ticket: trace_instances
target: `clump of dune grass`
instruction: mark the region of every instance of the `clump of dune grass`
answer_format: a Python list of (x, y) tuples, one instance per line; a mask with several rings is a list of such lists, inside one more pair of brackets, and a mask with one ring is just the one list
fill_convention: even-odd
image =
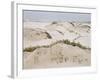
[(57, 22), (55, 21), (53, 21), (52, 24), (57, 24)]
[(72, 46), (77, 46), (77, 42), (76, 44), (74, 41), (70, 43)]
[(51, 39), (52, 38), (49, 33), (45, 32), (47, 34), (47, 38)]
[(31, 47), (27, 47), (29, 48), (26, 48), (22, 51), (25, 52), (32, 52), (37, 48)]
[(66, 44), (70, 44), (72, 43), (68, 40), (67, 40), (62, 41)]
[(73, 22), (68, 22), (73, 26), (75, 26)]
[(79, 43), (73, 42), (75, 41), (72, 42), (68, 40), (67, 40), (62, 41), (66, 44), (79, 47), (79, 48), (86, 49), (91, 49), (89, 48), (88, 48), (82, 45), (78, 42)]
[(75, 44), (77, 45), (75, 46), (77, 46), (83, 49), (88, 49), (84, 46), (82, 46), (79, 42)]

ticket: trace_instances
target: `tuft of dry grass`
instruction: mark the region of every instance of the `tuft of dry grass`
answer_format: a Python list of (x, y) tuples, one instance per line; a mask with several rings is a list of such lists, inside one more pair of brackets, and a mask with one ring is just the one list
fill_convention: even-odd
[(57, 22), (55, 21), (53, 22), (51, 23), (53, 24), (57, 24)]
[(26, 48), (22, 51), (25, 52), (32, 52), (37, 48), (31, 47), (27, 47), (29, 48)]
[(46, 32), (44, 33), (46, 33), (48, 38), (51, 39), (52, 38), (50, 34)]

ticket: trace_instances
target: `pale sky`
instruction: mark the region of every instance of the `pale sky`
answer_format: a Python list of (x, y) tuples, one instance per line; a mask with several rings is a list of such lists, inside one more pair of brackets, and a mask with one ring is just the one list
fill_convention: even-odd
[(91, 14), (87, 13), (73, 13), (69, 12), (71, 13), (67, 12), (57, 12), (43, 11), (38, 11), (24, 10), (23, 13), (24, 14), (23, 17), (24, 21), (36, 21), (45, 22), (58, 21), (68, 21), (72, 22), (70, 21), (81, 22), (91, 22)]

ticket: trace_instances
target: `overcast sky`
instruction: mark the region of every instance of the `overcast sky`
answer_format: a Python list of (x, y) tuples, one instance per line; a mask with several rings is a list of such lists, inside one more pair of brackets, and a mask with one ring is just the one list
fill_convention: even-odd
[(70, 21), (83, 22), (90, 22), (91, 20), (91, 14), (87, 13), (83, 14), (85, 13), (73, 13), (65, 12), (67, 13), (63, 12), (56, 12), (42, 11), (36, 11), (24, 10), (23, 13), (24, 13), (23, 17), (24, 21), (41, 21), (45, 22), (58, 21)]

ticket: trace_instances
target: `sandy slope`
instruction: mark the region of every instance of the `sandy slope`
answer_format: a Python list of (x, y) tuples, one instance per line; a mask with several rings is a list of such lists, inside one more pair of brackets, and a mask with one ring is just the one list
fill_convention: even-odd
[(27, 52), (24, 53), (24, 67), (25, 69), (36, 68), (41, 68), (56, 67), (64, 67), (68, 66), (66, 67), (71, 66), (71, 67), (74, 66), (89, 66), (91, 61), (91, 57), (90, 50), (84, 50), (78, 47), (74, 47), (70, 45), (68, 45), (61, 43), (59, 43), (51, 47), (47, 48), (38, 48), (34, 51), (29, 53)]

